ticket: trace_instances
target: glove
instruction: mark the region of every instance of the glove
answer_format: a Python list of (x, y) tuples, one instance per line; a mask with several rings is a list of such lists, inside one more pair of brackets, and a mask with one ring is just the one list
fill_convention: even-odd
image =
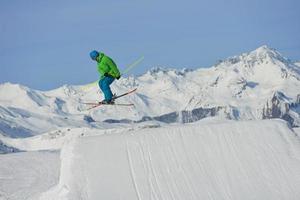
[(118, 80), (120, 79), (120, 75), (115, 78)]

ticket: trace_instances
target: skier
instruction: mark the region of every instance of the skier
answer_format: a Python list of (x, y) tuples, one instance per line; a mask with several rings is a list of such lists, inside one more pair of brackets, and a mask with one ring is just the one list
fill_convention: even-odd
[(104, 94), (104, 100), (100, 103), (105, 104), (114, 104), (113, 96), (112, 92), (110, 88), (110, 84), (112, 84), (115, 79), (119, 79), (121, 75), (117, 66), (112, 59), (104, 54), (104, 53), (94, 50), (90, 52), (90, 56), (92, 60), (96, 61), (98, 66), (98, 72), (99, 72), (101, 76), (98, 84), (100, 88)]

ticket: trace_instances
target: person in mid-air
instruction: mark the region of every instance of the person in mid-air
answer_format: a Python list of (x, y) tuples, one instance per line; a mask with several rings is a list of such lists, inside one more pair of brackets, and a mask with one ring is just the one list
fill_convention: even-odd
[(98, 66), (98, 71), (100, 74), (100, 79), (98, 84), (100, 88), (104, 94), (104, 100), (100, 103), (107, 104), (114, 104), (113, 95), (110, 86), (113, 82), (115, 79), (119, 79), (121, 75), (119, 70), (117, 66), (113, 60), (109, 57), (104, 54), (104, 53), (94, 50), (90, 52), (90, 56), (92, 60), (96, 61)]

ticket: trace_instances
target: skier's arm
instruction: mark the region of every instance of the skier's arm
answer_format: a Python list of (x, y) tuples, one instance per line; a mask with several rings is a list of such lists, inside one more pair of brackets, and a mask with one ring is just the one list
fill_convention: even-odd
[(101, 75), (105, 76), (105, 74), (109, 72), (109, 66), (105, 63), (102, 62), (102, 63), (98, 65), (98, 71)]
[(117, 66), (112, 59), (108, 58), (107, 57), (106, 62), (107, 64), (112, 71), (114, 75), (117, 79), (120, 78), (120, 73)]

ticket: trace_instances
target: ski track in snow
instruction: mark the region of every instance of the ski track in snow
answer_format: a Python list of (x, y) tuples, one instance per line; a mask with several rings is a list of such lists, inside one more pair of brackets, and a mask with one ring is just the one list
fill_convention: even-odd
[(82, 137), (71, 143), (62, 158), (62, 166), (60, 182), (57, 188), (67, 188), (67, 192), (63, 194), (44, 195), (42, 199), (87, 199), (91, 200), (102, 199), (161, 200), (176, 200), (187, 199), (194, 200), (203, 199), (226, 200), (253, 199), (296, 200), (300, 199), (300, 140), (288, 127), (286, 123), (280, 120), (265, 120), (263, 121), (204, 123), (197, 123), (189, 125), (177, 125), (160, 128), (132, 131), (107, 135)]

